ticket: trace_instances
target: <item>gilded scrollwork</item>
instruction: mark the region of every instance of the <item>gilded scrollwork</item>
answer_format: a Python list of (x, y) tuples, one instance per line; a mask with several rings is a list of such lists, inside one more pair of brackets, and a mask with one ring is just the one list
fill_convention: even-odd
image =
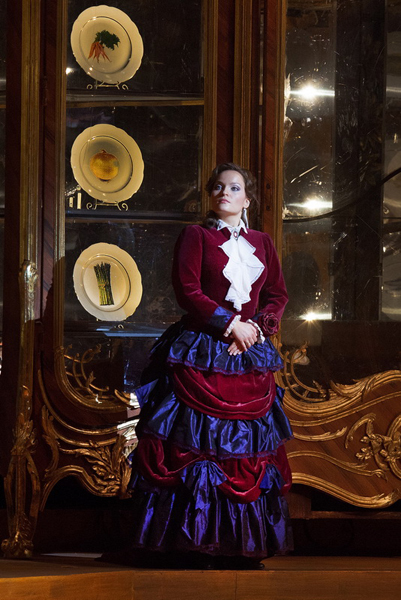
[(322, 434), (314, 434), (316, 435), (308, 434), (302, 434), (298, 432), (294, 432), (294, 438), (305, 441), (314, 442), (323, 441), (327, 441), (339, 438), (344, 436), (347, 431), (346, 426), (334, 432), (326, 432)]
[(101, 351), (101, 345), (97, 344), (94, 348), (89, 348), (81, 355), (78, 353), (70, 354), (71, 346), (67, 347), (65, 351), (61, 347), (58, 352), (63, 354), (63, 359), (65, 362), (65, 372), (67, 380), (72, 387), (78, 398), (98, 408), (104, 407), (106, 408), (111, 404), (121, 408), (124, 406), (137, 409), (138, 405), (134, 394), (129, 394), (116, 390), (112, 391), (109, 387), (100, 387), (95, 384), (95, 375), (93, 370), (88, 370), (88, 368)]
[(401, 470), (399, 466), (399, 462), (401, 458), (401, 433), (399, 429), (401, 422), (401, 415), (397, 416), (390, 425), (386, 434), (375, 432), (374, 427), (376, 416), (373, 412), (358, 420), (350, 430), (347, 436), (346, 443), (347, 448), (356, 431), (363, 426), (365, 426), (365, 434), (360, 438), (360, 442), (364, 444), (356, 454), (356, 458), (363, 464), (373, 459), (382, 470), (391, 470), (396, 477), (401, 479)]
[[(398, 388), (401, 383), (401, 370), (391, 370), (360, 379), (351, 384), (339, 384), (332, 381), (326, 386), (314, 381), (314, 387), (305, 384), (297, 374), (296, 369), (297, 365), (308, 364), (307, 352), (308, 344), (304, 343), (300, 348), (281, 352), (281, 344), (278, 345), (284, 364), (282, 372), (277, 375), (277, 382), (286, 389), (285, 403), (290, 409), (295, 410), (297, 414), (312, 415), (316, 416), (314, 424), (318, 424), (318, 418), (323, 424), (330, 414), (332, 420), (337, 420), (338, 411), (348, 411), (349, 416), (355, 412), (355, 406), (360, 407), (360, 403), (365, 403), (365, 407), (373, 405), (386, 399), (399, 396)], [(381, 397), (376, 391), (385, 388), (387, 385), (390, 389)]]
[(305, 451), (293, 451), (289, 453), (289, 457), (295, 458), (304, 456), (310, 458), (316, 458), (336, 466), (345, 471), (353, 473), (357, 475), (362, 475), (368, 477), (376, 477), (385, 479), (386, 475), (383, 469), (379, 469), (369, 470), (367, 467), (367, 463), (356, 462), (350, 462), (338, 459), (331, 455), (323, 452), (319, 452), (311, 450), (307, 450)]
[[(133, 425), (122, 427), (119, 433), (114, 437), (101, 442), (87, 441), (81, 441), (77, 439), (68, 439), (57, 431), (53, 419), (46, 407), (42, 407), (42, 415), (43, 437), (51, 449), (52, 457), (44, 476), (45, 483), (42, 500), (43, 507), (51, 490), (60, 479), (69, 475), (76, 475), (93, 494), (104, 496), (117, 496), (124, 498), (128, 496), (127, 488), (129, 481), (131, 470), (126, 458), (128, 453), (135, 447), (136, 442), (135, 429)], [(68, 465), (60, 466), (60, 453), (75, 456), (78, 460), (83, 457), (86, 466), (75, 464), (71, 461)]]
[(32, 539), (34, 532), (34, 528), (30, 520), (26, 516), (26, 515), (23, 511), (20, 515), (17, 523), (12, 522), (11, 525), (15, 531), (14, 536), (4, 540), (1, 545), (1, 549), (5, 557), (9, 559), (26, 559), (32, 557), (33, 547)]
[(111, 398), (109, 386), (102, 388), (94, 385), (95, 376), (93, 372), (94, 371), (86, 372), (86, 366), (91, 363), (96, 356), (101, 352), (101, 345), (97, 344), (95, 348), (86, 350), (82, 355), (82, 356), (78, 353), (72, 356), (68, 353), (72, 346), (67, 347), (65, 354), (65, 358), (71, 366), (66, 372), (68, 376), (73, 383), (75, 388), (79, 390), (81, 394), (97, 401)]
[(20, 298), (22, 307), (20, 321), (20, 342), (22, 350), (20, 354), (18, 374), (17, 416), (14, 434), (14, 442), (11, 452), (10, 461), (4, 483), (7, 506), (9, 538), (2, 542), (2, 551), (7, 558), (29, 558), (32, 554), (33, 545), (32, 540), (36, 525), (39, 508), (41, 488), (39, 475), (33, 457), (37, 443), (37, 436), (31, 416), (32, 410), (32, 390), (33, 384), (32, 361), (34, 338), (34, 311), (36, 286), (38, 275), (36, 265), (29, 260), (25, 260), (22, 264), (19, 276)]
[[(27, 418), (26, 411), (21, 411), (17, 418), (14, 443), (11, 453), (11, 458), (4, 482), (8, 513), (8, 520), (10, 537), (4, 540), (1, 547), (6, 558), (30, 558), (33, 550), (32, 540), (36, 525), (36, 521), (39, 508), (41, 486), (37, 469), (32, 456), (37, 444), (36, 432), (33, 426), (33, 421)], [(29, 477), (30, 489), (29, 509), (27, 511), (27, 476)]]
[(53, 417), (49, 413), (44, 405), (42, 408), (42, 416), (43, 438), (45, 442), (49, 445), (52, 455), (51, 461), (50, 462), (44, 473), (44, 480), (51, 479), (53, 474), (56, 470), (59, 463), (59, 445), (55, 431), (53, 423)]
[(92, 475), (93, 487), (98, 495), (127, 497), (127, 488), (131, 474), (131, 470), (126, 460), (124, 453), (125, 439), (123, 436), (119, 436), (113, 446), (103, 446), (99, 443), (90, 441), (88, 448), (77, 448), (73, 449), (59, 448), (63, 453), (84, 457), (91, 466), (93, 473)]
[(306, 343), (299, 348), (281, 353), (284, 364), (283, 372), (278, 376), (278, 381), (285, 389), (284, 404), (294, 431), (294, 438), (288, 443), (288, 453), (293, 471), (294, 481), (315, 487), (353, 504), (381, 508), (389, 505), (401, 497), (399, 482), (401, 478), (401, 415), (399, 409), (401, 371), (393, 370), (375, 374), (347, 384), (339, 384), (332, 381), (325, 387), (315, 382), (311, 385), (305, 385), (300, 376), (301, 366), (309, 364)]
[(371, 508), (382, 509), (388, 507), (401, 497), (396, 489), (388, 493), (382, 493), (374, 495), (364, 496), (360, 493), (354, 493), (341, 487), (330, 481), (322, 479), (311, 474), (303, 474), (293, 473), (293, 483), (301, 483), (321, 490), (331, 495), (336, 497), (345, 502), (364, 508)]
[(313, 381), (314, 387), (307, 385), (300, 380), (295, 369), (296, 365), (305, 364), (310, 360), (307, 357), (307, 350), (308, 346), (305, 342), (301, 347), (294, 350), (288, 350), (281, 354), (284, 365), (282, 370), (278, 375), (278, 381), (287, 391), (293, 397), (301, 401), (311, 403), (322, 402), (328, 399), (328, 391), (318, 383)]

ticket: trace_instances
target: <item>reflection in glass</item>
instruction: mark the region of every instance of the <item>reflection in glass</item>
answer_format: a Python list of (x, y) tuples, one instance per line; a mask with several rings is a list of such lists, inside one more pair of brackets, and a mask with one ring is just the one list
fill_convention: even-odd
[(308, 216), (328, 212), (332, 209), (333, 180), (334, 114), (334, 95), (335, 77), (334, 62), (335, 50), (334, 27), (334, 16), (332, 8), (323, 10), (291, 8), (291, 2), (287, 18), (287, 79), (286, 142), (284, 148), (284, 161), (285, 173), (284, 216)]
[(286, 222), (283, 233), (284, 249), (283, 269), (289, 289), (290, 301), (286, 311), (286, 318), (311, 320), (332, 318), (332, 300), (330, 289), (329, 265), (331, 260), (330, 249), (332, 220), (328, 219), (314, 221), (312, 217), (330, 212), (333, 208), (334, 139), (335, 135), (334, 113), (335, 79), (334, 59), (335, 53), (335, 15), (332, 7), (316, 10), (313, 5), (301, 9), (292, 7), (290, 2), (287, 17), (287, 48), (286, 111), (284, 157), (284, 184), (283, 215), (286, 220), (297, 217), (312, 218), (309, 223), (301, 224)]
[(7, 6), (7, 0), (0, 0), (0, 22), (3, 23), (3, 29), (2, 34), (0, 37), (0, 92), (5, 92), (6, 88), (6, 56), (7, 34), (6, 28), (4, 25), (7, 21), (6, 22)]
[[(3, 270), (4, 242), (4, 214), (5, 192), (5, 143), (6, 109), (5, 102), (6, 80), (6, 56), (7, 34), (6, 27), (3, 27), (3, 32), (0, 38), (0, 372), (2, 361), (2, 342), (3, 320), (3, 281), (4, 277)], [(4, 25), (7, 21), (6, 19), (7, 9), (7, 0), (0, 0), (0, 20)]]
[(286, 226), (283, 236), (283, 265), (289, 296), (289, 300), (285, 314), (287, 319), (299, 319), (306, 320), (331, 319), (330, 280), (328, 266), (330, 259), (330, 231), (331, 219), (326, 219), (310, 227), (303, 224), (293, 224)]
[(399, 330), (393, 326), (401, 320), (401, 211), (400, 207), (401, 175), (392, 178), (383, 186), (383, 177), (401, 167), (400, 151), (401, 65), (401, 11), (399, 2), (377, 3), (356, 0), (352, 2), (328, 2), (289, 0), (287, 18), (286, 105), (284, 161), (283, 266), (290, 296), (282, 328), (283, 346), (294, 348), (308, 342), (308, 360), (295, 366), (303, 382), (332, 380), (345, 383), (399, 366)]
[[(382, 274), (381, 319), (401, 322), (401, 173), (387, 181), (384, 187), (383, 210), (383, 253)], [(389, 2), (388, 7), (387, 32), (386, 89), (385, 116), (385, 173), (389, 174), (401, 168), (401, 130), (400, 126), (401, 108), (401, 7), (399, 3)]]

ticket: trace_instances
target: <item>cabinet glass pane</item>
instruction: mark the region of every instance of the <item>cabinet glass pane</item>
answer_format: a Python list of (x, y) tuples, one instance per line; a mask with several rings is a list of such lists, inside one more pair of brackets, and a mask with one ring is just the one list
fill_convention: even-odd
[[(0, 37), (0, 92), (4, 92), (6, 89), (6, 52), (7, 34), (6, 27), (3, 26), (3, 31)], [(0, 0), (0, 15), (1, 23), (6, 24), (7, 4), (7, 0)]]
[[(7, 28), (4, 26), (2, 36), (0, 36), (0, 344), (1, 343), (3, 324), (3, 265), (4, 243), (4, 213), (5, 191), (5, 134), (6, 116), (5, 103), (6, 81), (6, 56)], [(0, 19), (3, 24), (6, 24), (7, 4), (6, 0), (0, 0)], [(0, 346), (0, 372), (1, 370), (2, 347)]]
[(4, 214), (5, 188), (5, 137), (6, 117), (6, 113), (5, 108), (0, 108), (0, 215), (3, 216)]
[[(140, 331), (151, 333), (155, 328), (157, 332), (178, 319), (181, 313), (176, 304), (171, 282), (171, 271), (172, 255), (174, 244), (183, 225), (182, 223), (159, 224), (145, 223), (81, 222), (73, 221), (66, 224), (66, 284), (65, 307), (65, 330), (87, 330), (98, 331), (114, 329), (126, 330), (134, 333)], [(124, 250), (134, 259), (141, 275), (143, 290), (141, 301), (134, 313), (122, 322), (113, 322), (106, 319), (99, 320), (85, 310), (79, 301), (74, 290), (73, 273), (75, 262), (84, 250), (94, 244), (98, 244), (103, 242), (114, 245)]]
[[(131, 92), (146, 94), (176, 94), (201, 95), (203, 85), (201, 43), (202, 37), (201, 0), (193, 0), (186, 2), (179, 0), (120, 0), (109, 3), (112, 9), (121, 10), (136, 25), (143, 42), (143, 56), (140, 67), (134, 76), (125, 82)], [(74, 92), (86, 90), (88, 85), (92, 85), (96, 82), (79, 65), (70, 46), (68, 52), (67, 68), (68, 78), (68, 90)], [(69, 31), (73, 30), (74, 24), (83, 11), (93, 7), (93, 0), (69, 0)], [(79, 27), (76, 44), (82, 46), (82, 56), (89, 56), (91, 47), (93, 41), (84, 22)], [(107, 10), (102, 10), (98, 15), (101, 28), (107, 27), (107, 20), (100, 19), (102, 13), (107, 16)], [(110, 59), (99, 56), (100, 65)], [(118, 19), (118, 13), (111, 12), (109, 17)], [(105, 47), (105, 55), (112, 57), (112, 52)], [(124, 44), (125, 38), (122, 34), (120, 44)]]
[[(150, 213), (155, 217), (160, 213), (165, 216), (183, 213), (190, 218), (198, 216), (200, 211), (200, 177), (203, 106), (189, 106), (87, 107), (68, 109), (67, 114), (66, 183), (66, 209), (68, 214), (77, 214), (88, 209), (91, 214), (96, 207), (96, 216), (113, 215), (127, 216), (125, 208), (129, 214)], [(144, 163), (144, 177), (138, 192), (126, 200), (122, 210), (112, 204), (100, 205), (83, 189), (78, 189), (71, 165), (71, 150), (76, 139), (85, 129), (101, 124), (110, 125), (119, 129), (114, 131), (118, 137), (124, 131), (138, 144)], [(85, 169), (84, 160), (73, 166), (81, 171)], [(115, 195), (111, 194), (107, 200), (112, 202)]]
[[(290, 302), (285, 314), (288, 319), (330, 319), (332, 312), (332, 296), (330, 292), (330, 280), (329, 267), (331, 260), (332, 231), (333, 221), (328, 218), (314, 221), (314, 217), (328, 213), (338, 206), (339, 198), (334, 195), (335, 97), (335, 12), (329, 8), (316, 11), (313, 6), (300, 10), (290, 5), (287, 14), (286, 62), (287, 74), (287, 101), (285, 127), (284, 160), (284, 194), (283, 198), (284, 224), (284, 273), (290, 289)], [(295, 221), (300, 217), (307, 219), (302, 224)]]
[[(399, 197), (399, 176), (388, 175), (400, 167), (399, 131), (401, 52), (401, 24), (398, 3), (372, 3), (359, 0), (354, 2), (330, 3), (289, 3), (287, 14), (287, 93), (284, 151), (284, 186), (283, 263), (290, 299), (283, 323), (283, 343), (286, 348), (298, 348), (308, 342), (308, 357), (298, 360), (295, 367), (300, 380), (314, 386), (313, 381), (332, 381), (345, 383), (398, 367), (399, 357), (394, 351), (399, 333), (401, 286), (401, 257)], [(383, 177), (390, 177), (385, 186)]]
[[(171, 271), (173, 248), (179, 233), (186, 223), (200, 220), (204, 110), (203, 85), (203, 4), (201, 0), (186, 2), (179, 0), (116, 1), (107, 6), (93, 6), (92, 2), (69, 0), (68, 7), (67, 95), (65, 165), (65, 279), (64, 344), (70, 356), (83, 356), (88, 350), (97, 348), (90, 366), (100, 387), (129, 391), (137, 384), (151, 346), (168, 325), (179, 319), (182, 313), (176, 303), (171, 282)], [(143, 54), (137, 71), (132, 70), (135, 54), (143, 41)], [(101, 262), (92, 259), (101, 252)], [(140, 272), (141, 284), (135, 273)]]
[[(100, 349), (91, 362), (90, 369), (98, 380), (96, 385), (128, 391), (138, 384), (140, 374), (147, 360), (148, 352), (155, 340), (169, 324), (179, 319), (182, 312), (176, 304), (171, 282), (172, 251), (176, 239), (184, 224), (179, 223), (170, 224), (118, 223), (97, 223), (89, 222), (67, 222), (66, 233), (66, 282), (65, 305), (65, 347), (71, 346), (67, 353), (71, 356), (79, 353), (81, 357), (86, 351), (99, 345)], [(100, 319), (85, 310), (75, 293), (73, 275), (75, 264), (82, 251), (94, 244), (98, 244), (105, 241), (125, 250), (134, 260), (140, 272), (143, 291), (139, 305), (133, 314), (123, 321), (107, 321), (107, 314)]]
[[(96, 387), (113, 389), (130, 393), (140, 384), (141, 374), (147, 362), (150, 350), (155, 341), (153, 337), (136, 336), (123, 336), (124, 332), (112, 334), (92, 334), (79, 332), (81, 333), (66, 333), (65, 339), (66, 355), (72, 358), (85, 356), (89, 349), (96, 349), (96, 353), (90, 361), (83, 366), (87, 370), (86, 374), (93, 373), (94, 377), (93, 383)], [(71, 359), (66, 360), (67, 369), (71, 371)]]
[[(383, 206), (383, 240), (381, 306), (381, 320), (401, 322), (401, 174), (397, 173), (384, 185)], [(387, 29), (386, 60), (386, 93), (384, 105), (385, 130), (384, 161), (385, 167), (384, 172), (388, 176), (401, 168), (401, 138), (399, 125), (401, 116), (401, 16), (399, 3), (391, 2), (387, 6), (388, 16), (386, 24)]]

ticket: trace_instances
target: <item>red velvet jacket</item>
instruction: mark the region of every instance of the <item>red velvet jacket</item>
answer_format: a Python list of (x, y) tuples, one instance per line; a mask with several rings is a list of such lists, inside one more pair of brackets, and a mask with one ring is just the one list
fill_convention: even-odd
[(241, 232), (250, 244), (255, 247), (255, 255), (263, 264), (265, 268), (259, 278), (253, 283), (249, 302), (243, 305), (239, 313), (234, 308), (231, 302), (224, 300), (231, 283), (223, 276), (223, 270), (228, 261), (228, 257), (220, 247), (230, 236), (229, 228), (217, 229), (207, 229), (199, 225), (190, 225), (184, 229), (177, 240), (174, 256), (172, 277), (174, 290), (179, 304), (188, 314), (186, 318), (188, 327), (209, 332), (220, 337), (225, 331), (236, 314), (241, 314), (241, 320), (253, 319), (257, 322), (266, 336), (276, 332), (288, 298), (279, 260), (271, 238), (268, 234), (248, 229), (247, 234), (243, 229)]

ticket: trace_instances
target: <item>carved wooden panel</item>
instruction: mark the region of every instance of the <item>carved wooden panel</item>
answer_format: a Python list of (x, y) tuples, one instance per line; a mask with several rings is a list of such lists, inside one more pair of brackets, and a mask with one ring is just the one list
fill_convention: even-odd
[(307, 359), (307, 350), (305, 346), (293, 352), (285, 354), (285, 369), (278, 379), (286, 387), (285, 400), (285, 409), (293, 427), (294, 437), (287, 446), (294, 482), (309, 485), (356, 506), (374, 508), (382, 508), (390, 505), (401, 497), (400, 481), (401, 477), (401, 371), (394, 370), (363, 378), (350, 385), (342, 385), (331, 382), (329, 388), (325, 389), (317, 384), (305, 385), (300, 379), (298, 366)]

